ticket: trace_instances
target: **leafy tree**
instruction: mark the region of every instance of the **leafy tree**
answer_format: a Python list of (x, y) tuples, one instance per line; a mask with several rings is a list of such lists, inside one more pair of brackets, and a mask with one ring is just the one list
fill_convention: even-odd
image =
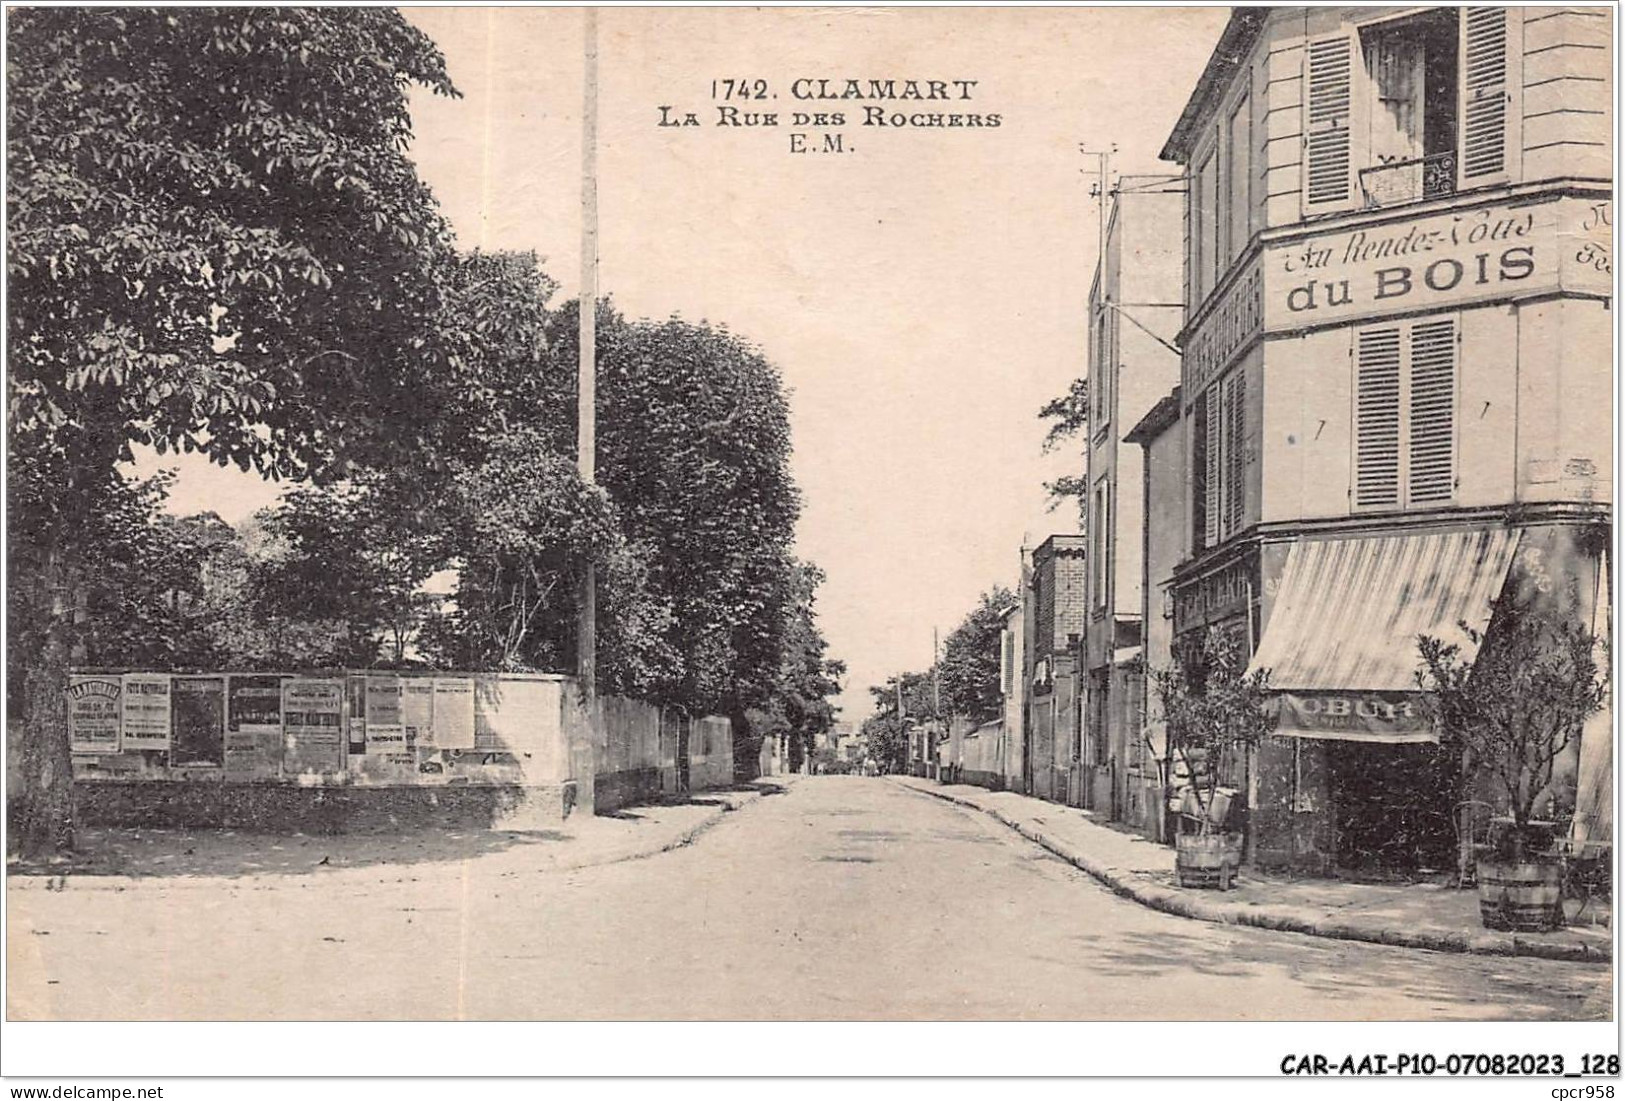
[[(267, 510), (263, 510), (235, 529), (227, 528), (209, 543), (202, 564), (196, 609), (207, 644), (189, 664), (195, 667), (277, 671), (293, 668), (335, 667), (350, 664), (356, 646), (349, 623), (326, 614), (326, 609), (318, 603), (307, 605), (303, 616), (284, 606), (278, 588), (266, 579), (282, 574), (289, 549), (267, 531)], [(183, 526), (195, 525), (200, 518), (190, 517), (175, 522)]]
[(251, 599), (261, 611), (306, 621), (327, 620), (343, 623), (342, 641), (333, 664), (363, 667), (379, 662), (381, 648), (387, 664), (398, 666), (404, 662), (406, 646), (426, 614), (436, 606), (437, 600), (420, 590), (437, 567), (441, 550), (439, 533), (400, 522), (386, 485), (374, 475), (334, 487), (300, 487), (287, 492), (278, 507), (262, 512), (260, 520), (277, 553), (263, 557), (251, 575)]
[[(185, 663), (202, 645), (193, 606), (208, 537), (205, 525), (219, 517), (199, 518), (196, 525), (184, 525), (161, 513), (173, 476), (162, 472), (147, 480), (128, 482), (115, 475), (94, 491), (94, 507), (73, 536), (84, 562), (68, 614), (74, 627), (74, 658), (81, 664), (96, 666), (131, 665), (164, 670)], [(8, 609), (11, 618), (10, 683), (14, 689), (26, 683), (30, 666), (44, 641), (41, 631), (48, 617), (37, 604), (39, 589), (15, 582), (30, 575), (31, 536), (12, 525), (8, 532), (13, 587)], [(12, 489), (21, 495), (30, 489), (25, 472), (13, 470)]]
[(785, 641), (779, 679), (771, 697), (772, 715), (769, 728), (789, 733), (789, 766), (795, 772), (811, 754), (818, 737), (833, 726), (837, 709), (831, 699), (841, 691), (841, 679), (847, 671), (844, 662), (826, 657), (828, 645), (816, 621), (816, 588), (824, 579), (823, 572), (811, 564), (797, 562), (792, 569), (793, 597), (787, 612)]
[[(1041, 449), (1047, 454), (1076, 439), (1086, 436), (1089, 424), (1089, 379), (1078, 378), (1071, 381), (1066, 393), (1050, 400), (1038, 411), (1039, 418), (1050, 423)], [(1063, 475), (1045, 484), (1051, 512), (1065, 501), (1073, 501), (1079, 511), (1080, 525), (1087, 524), (1087, 481), (1082, 475)]]
[(15, 490), (8, 520), (27, 534), (12, 579), (33, 592), (25, 607), (41, 617), (38, 647), (9, 721), (25, 728), (19, 765), (23, 797), (13, 841), (26, 856), (49, 856), (75, 844), (63, 692), (74, 633), (69, 611), (86, 567), (73, 533), (86, 523), (133, 444), (196, 452), (277, 478), (323, 477), (414, 444), (443, 362), (434, 330), (451, 235), (405, 152), (411, 136), (406, 90), (414, 82), (454, 95), (437, 48), (391, 9), (102, 9), (19, 8), (8, 14), (8, 484)]
[(983, 593), (976, 607), (945, 639), (940, 664), (940, 689), (947, 713), (962, 715), (984, 721), (1002, 714), (1002, 613), (1016, 603), (1015, 595), (1001, 584)]
[[(736, 753), (752, 753), (743, 712), (768, 707), (778, 684), (794, 584), (790, 547), (800, 499), (789, 472), (789, 418), (780, 375), (759, 351), (725, 330), (681, 321), (629, 322), (603, 302), (598, 316), (598, 481), (613, 501), (627, 539), (649, 551), (649, 584), (672, 614), (665, 641), (684, 661), (653, 688), (658, 698), (700, 712), (728, 713), (735, 719)], [(570, 304), (552, 318), (556, 391), (574, 408), (577, 306)]]
[(1519, 862), (1537, 840), (1530, 827), (1543, 798), (1549, 797), (1556, 760), (1579, 738), (1586, 720), (1606, 705), (1608, 694), (1607, 672), (1595, 661), (1597, 638), (1572, 617), (1542, 613), (1509, 592), (1496, 600), (1488, 632), (1480, 632), (1463, 623), (1459, 625), (1478, 649), (1475, 659), (1464, 659), (1459, 645), (1425, 635), (1417, 637), (1421, 665), (1417, 673), (1424, 709), (1445, 738), (1467, 751), (1471, 763), (1489, 775), (1513, 815), (1514, 829), (1504, 837), (1506, 857)]
[[(884, 685), (868, 688), (875, 701), (875, 713), (865, 720), (861, 729), (868, 754), (888, 772), (902, 772), (907, 768), (909, 730), (915, 723), (938, 718), (934, 704), (934, 695), (930, 672), (909, 672), (890, 677)], [(900, 683), (902, 711), (898, 707)]]
[(1173, 751), (1178, 753), (1190, 778), (1201, 816), (1203, 834), (1217, 830), (1210, 813), (1220, 783), (1240, 767), (1244, 754), (1275, 726), (1267, 708), (1268, 670), (1245, 674), (1246, 658), (1239, 637), (1218, 628), (1211, 628), (1203, 635), (1177, 643), (1173, 666), (1154, 672)]

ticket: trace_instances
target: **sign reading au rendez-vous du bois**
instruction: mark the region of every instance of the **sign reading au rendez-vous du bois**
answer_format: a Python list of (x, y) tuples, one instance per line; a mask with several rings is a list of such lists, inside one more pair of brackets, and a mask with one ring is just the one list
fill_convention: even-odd
[(1608, 294), (1611, 286), (1611, 201), (1566, 198), (1555, 201), (1445, 211), (1418, 218), (1352, 227), (1271, 247), (1265, 259), (1264, 328), (1275, 331), (1334, 323), (1363, 317), (1550, 293), (1560, 290)]

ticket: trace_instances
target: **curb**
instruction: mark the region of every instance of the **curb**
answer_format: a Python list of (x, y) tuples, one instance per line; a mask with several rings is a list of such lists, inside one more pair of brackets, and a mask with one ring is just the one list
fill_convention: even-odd
[[(147, 875), (47, 874), (8, 871), (5, 877), (6, 890), (63, 892), (69, 889), (120, 892), (160, 888), (168, 890), (216, 889), (222, 879), (231, 882), (241, 889), (268, 891), (308, 887), (321, 874), (313, 872), (282, 874), (278, 881), (255, 887), (235, 884), (235, 876), (179, 876)], [(701, 820), (667, 841), (645, 848), (609, 854), (601, 858), (558, 863), (524, 870), (525, 874), (544, 875), (577, 871), (652, 858), (690, 845), (730, 814), (758, 802), (766, 793), (729, 791), (723, 794), (736, 798), (712, 810)], [(333, 871), (359, 870), (340, 867)]]
[(985, 814), (1099, 881), (1114, 893), (1161, 912), (1212, 923), (1240, 925), (1325, 938), (1452, 953), (1538, 958), (1576, 963), (1609, 964), (1612, 960), (1611, 946), (1595, 948), (1585, 944), (1555, 944), (1526, 940), (1516, 935), (1420, 932), (1325, 920), (1310, 915), (1218, 903), (1145, 881), (1138, 875), (1101, 864), (1021, 820), (951, 793), (899, 783), (899, 787)]

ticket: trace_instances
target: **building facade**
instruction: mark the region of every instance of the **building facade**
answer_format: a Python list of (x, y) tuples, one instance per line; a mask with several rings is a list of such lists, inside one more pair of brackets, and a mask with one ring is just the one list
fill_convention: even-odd
[(1156, 671), (1170, 668), (1173, 662), (1173, 573), (1185, 555), (1183, 542), (1186, 474), (1179, 388), (1175, 386), (1130, 429), (1123, 442), (1141, 448), (1141, 504), (1143, 519), (1141, 565), (1142, 660), (1146, 678), (1136, 722), (1137, 736), (1126, 745), (1123, 820), (1152, 840), (1169, 841), (1167, 806), (1172, 776), (1166, 725), (1154, 680)]
[(1142, 651), (1144, 530), (1146, 515), (1141, 489), (1143, 456), (1139, 449), (1122, 441), (1125, 434), (1179, 382), (1180, 357), (1173, 343), (1184, 317), (1182, 227), (1185, 185), (1182, 176), (1124, 176), (1115, 186), (1090, 299), (1087, 542), (1087, 619), (1083, 639), (1081, 791), (1083, 805), (1119, 820), (1128, 814), (1131, 782), (1129, 762), (1137, 756), (1146, 679)]
[[(1448, 859), (1457, 823), (1439, 797), (1448, 764), (1414, 706), (1417, 634), (1436, 634), (1470, 645), (1455, 624), (1489, 625), (1490, 601), (1509, 587), (1607, 633), (1606, 527), (1611, 521), (1611, 15), (1588, 8), (1342, 7), (1237, 9), (1162, 154), (1187, 171), (1180, 417), (1185, 476), (1181, 562), (1170, 573), (1175, 637), (1216, 628), (1236, 633), (1271, 676), (1281, 723), (1247, 767), (1250, 851), (1257, 861), (1321, 871), (1334, 865), (1434, 864)], [(1601, 752), (1590, 735), (1568, 774), (1596, 768)], [(1613, 810), (1595, 799), (1575, 813), (1595, 829)]]
[(1025, 611), (1020, 602), (1004, 612), (1001, 633), (1001, 685), (1003, 708), (995, 758), (1001, 787), (1022, 792), (1030, 790), (1026, 782), (1026, 714), (1027, 656)]
[(1079, 721), (1081, 641), (1086, 622), (1087, 581), (1085, 537), (1074, 534), (1051, 535), (1032, 552), (1032, 566), (1024, 588), (1029, 641), (1024, 727), (1026, 735), (1026, 791), (1045, 799), (1076, 804), (1081, 796), (1080, 774), (1081, 740)]

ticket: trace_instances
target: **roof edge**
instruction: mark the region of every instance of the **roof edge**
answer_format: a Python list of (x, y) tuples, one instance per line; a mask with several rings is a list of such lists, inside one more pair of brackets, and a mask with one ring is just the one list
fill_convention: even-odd
[(1179, 420), (1181, 391), (1180, 386), (1175, 386), (1171, 392), (1159, 400), (1123, 438), (1123, 442), (1135, 444), (1149, 444)]
[(1183, 164), (1187, 162), (1197, 118), (1214, 92), (1229, 77), (1256, 40), (1271, 11), (1271, 7), (1250, 6), (1235, 8), (1197, 84), (1159, 155), (1159, 159)]

